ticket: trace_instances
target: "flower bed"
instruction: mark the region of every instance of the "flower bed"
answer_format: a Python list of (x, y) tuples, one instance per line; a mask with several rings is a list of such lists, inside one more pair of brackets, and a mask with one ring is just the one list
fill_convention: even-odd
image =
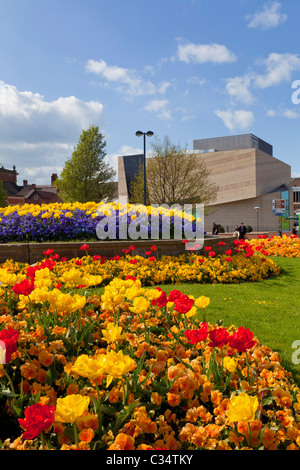
[(300, 391), (294, 384), (289, 373), (282, 367), (277, 353), (260, 344), (250, 331), (242, 327), (226, 329), (206, 322), (205, 309), (210, 300), (206, 297), (191, 298), (174, 289), (168, 296), (161, 290), (143, 288), (140, 281), (130, 278), (126, 280), (116, 278), (106, 286), (103, 296), (78, 296), (67, 289), (58, 291), (55, 296), (37, 296), (24, 306), (22, 302), (32, 289), (30, 282), (15, 284), (12, 296), (2, 297), (2, 307), (0, 339), (5, 346), (5, 360), (1, 370), (1, 413), (9, 415), (8, 425), (1, 427), (2, 449), (29, 449), (133, 450), (164, 449), (170, 450), (223, 449), (300, 449)]
[[(67, 274), (70, 279), (68, 286), (75, 287), (79, 284), (86, 286), (104, 286), (116, 277), (124, 279), (128, 276), (138, 277), (143, 285), (168, 284), (176, 284), (192, 282), (203, 283), (236, 283), (250, 281), (260, 281), (270, 276), (280, 274), (280, 268), (274, 261), (267, 256), (265, 250), (255, 250), (247, 243), (236, 242), (236, 248), (227, 250), (225, 242), (219, 242), (223, 249), (223, 254), (216, 255), (210, 246), (204, 248), (205, 256), (195, 251), (187, 252), (178, 256), (157, 256), (157, 248), (154, 244), (143, 256), (135, 255), (135, 248), (134, 244), (123, 250), (123, 256), (114, 256), (109, 258), (99, 255), (89, 256), (89, 245), (85, 244), (80, 247), (85, 256), (68, 259), (64, 257), (60, 258), (52, 249), (43, 251), (47, 259), (35, 265), (35, 268), (30, 268), (27, 263), (20, 263), (9, 260), (2, 264), (0, 272), (0, 282), (4, 285), (10, 285), (15, 282), (15, 277), (10, 278), (12, 272), (24, 277), (32, 270), (48, 267), (57, 279)], [(71, 283), (72, 274), (74, 278)]]
[[(283, 368), (279, 355), (260, 343), (249, 330), (238, 325), (228, 328), (208, 323), (205, 312), (210, 299), (204, 296), (195, 299), (183, 294), (175, 287), (168, 295), (161, 289), (148, 286), (155, 282), (194, 282), (201, 272), (200, 282), (238, 282), (261, 279), (279, 272), (278, 266), (267, 257), (265, 246), (255, 250), (246, 243), (236, 243), (235, 252), (217, 256), (210, 250), (201, 258), (194, 252), (175, 259), (155, 257), (155, 247), (143, 258), (134, 255), (134, 247), (129, 247), (123, 258), (109, 259), (88, 256), (88, 244), (82, 247), (85, 255), (82, 259), (59, 260), (51, 250), (45, 252), (45, 259), (34, 266), (7, 261), (0, 271), (2, 286), (0, 293), (0, 390), (0, 439), (2, 449), (158, 450), (237, 449), (300, 449), (300, 390), (293, 382), (291, 374)], [(103, 295), (96, 295), (88, 288), (105, 285)]]
[(298, 236), (292, 235), (290, 237), (283, 235), (282, 237), (276, 236), (268, 238), (267, 236), (259, 237), (257, 239), (253, 239), (249, 241), (250, 245), (256, 250), (266, 249), (270, 256), (289, 257), (293, 257), (300, 258), (300, 240)]
[[(196, 227), (196, 220), (191, 214), (183, 213), (179, 210), (170, 210), (162, 207), (155, 209), (150, 206), (146, 208), (141, 205), (134, 205), (130, 204), (122, 205), (112, 203), (108, 204), (90, 202), (85, 204), (77, 203), (58, 203), (37, 205), (33, 204), (17, 205), (0, 208), (0, 243), (37, 241), (38, 242), (52, 241), (95, 240), (103, 235), (106, 239), (107, 230), (102, 227), (101, 236), (99, 237), (97, 231), (98, 224), (102, 221), (107, 222), (110, 215), (115, 221), (115, 232), (107, 239), (130, 239), (129, 228), (132, 224), (135, 233), (135, 226), (138, 222), (146, 227), (146, 234), (150, 238), (162, 238), (163, 220), (168, 220), (166, 227), (170, 227), (169, 237), (173, 238), (175, 233), (181, 239), (184, 228), (195, 231)], [(155, 219), (157, 223), (157, 231), (154, 236), (154, 223), (152, 228), (151, 223)]]

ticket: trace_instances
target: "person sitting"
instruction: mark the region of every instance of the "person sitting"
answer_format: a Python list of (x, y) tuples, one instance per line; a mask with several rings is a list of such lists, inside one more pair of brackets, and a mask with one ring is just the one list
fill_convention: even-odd
[(212, 235), (218, 235), (218, 227), (214, 221), (212, 229)]

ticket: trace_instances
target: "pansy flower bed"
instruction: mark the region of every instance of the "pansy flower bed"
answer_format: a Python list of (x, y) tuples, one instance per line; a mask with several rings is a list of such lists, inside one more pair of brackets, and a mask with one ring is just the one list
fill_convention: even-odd
[[(163, 449), (174, 451), (206, 449), (213, 450), (266, 449), (300, 450), (300, 390), (294, 383), (290, 373), (283, 368), (279, 355), (260, 343), (253, 333), (241, 325), (225, 327), (207, 322), (205, 311), (212, 299), (203, 296), (193, 298), (182, 293), (176, 286), (169, 294), (151, 285), (154, 272), (147, 272), (153, 264), (155, 271), (163, 270), (164, 262), (172, 271), (171, 260), (155, 259), (155, 249), (143, 260), (133, 255), (133, 249), (121, 259), (106, 260), (89, 256), (86, 245), (87, 256), (74, 260), (58, 260), (54, 253), (46, 252), (46, 259), (34, 266), (22, 265), (8, 260), (1, 268), (0, 315), (0, 446), (6, 450), (42, 449), (117, 450), (152, 450)], [(239, 282), (252, 279), (244, 275), (246, 263), (262, 277), (279, 273), (275, 263), (271, 262), (263, 248), (252, 253), (249, 246), (240, 243), (234, 253), (200, 257), (195, 252), (175, 261), (174, 285), (182, 267), (182, 279), (195, 269), (207, 264), (211, 282), (221, 282), (221, 271), (223, 264), (242, 272)], [(98, 295), (90, 289), (95, 286), (104, 286), (103, 294)]]
[[(107, 239), (131, 239), (129, 228), (132, 224), (134, 236), (142, 230), (146, 231), (145, 237), (153, 238), (161, 238), (164, 230), (169, 229), (170, 239), (177, 236), (180, 240), (185, 229), (196, 233), (196, 218), (190, 213), (185, 213), (180, 210), (163, 208), (145, 207), (141, 205), (126, 204), (122, 205), (111, 203), (107, 204), (90, 202), (85, 204), (77, 203), (58, 203), (37, 205), (29, 204), (10, 206), (0, 209), (0, 242), (4, 243), (11, 242), (31, 242), (84, 240)], [(104, 227), (111, 217), (114, 227), (113, 233), (108, 236), (109, 227)], [(98, 235), (98, 224), (102, 224), (100, 232)], [(144, 228), (136, 230), (135, 225), (139, 225)], [(154, 219), (157, 224), (153, 224)], [(168, 223), (164, 225), (166, 219)]]

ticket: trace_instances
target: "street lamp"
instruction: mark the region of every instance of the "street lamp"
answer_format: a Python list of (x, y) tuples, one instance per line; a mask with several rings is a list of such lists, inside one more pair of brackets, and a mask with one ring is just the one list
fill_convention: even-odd
[(256, 210), (257, 218), (257, 233), (259, 230), (259, 211), (260, 207), (258, 206), (254, 208)]
[(146, 206), (146, 136), (149, 137), (153, 136), (155, 134), (151, 131), (146, 132), (138, 131), (136, 132), (136, 136), (140, 137), (143, 136), (144, 138), (144, 151), (143, 155), (144, 171), (144, 206)]

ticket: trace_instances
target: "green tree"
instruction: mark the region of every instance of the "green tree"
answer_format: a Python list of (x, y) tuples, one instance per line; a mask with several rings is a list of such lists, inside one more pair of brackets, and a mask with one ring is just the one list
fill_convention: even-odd
[(92, 124), (87, 130), (83, 130), (78, 143), (74, 149), (71, 158), (67, 159), (61, 173), (60, 177), (56, 180), (55, 185), (57, 187), (59, 197), (65, 202), (79, 202), (83, 203), (91, 201), (99, 202), (103, 200), (112, 201), (114, 190), (113, 178), (117, 172), (104, 161), (106, 154), (105, 150), (106, 144), (103, 135), (99, 132), (99, 128)]
[(4, 187), (4, 185), (3, 180), (0, 180), (0, 207), (6, 207), (8, 205), (7, 200), (8, 193)]
[[(199, 156), (178, 145), (172, 144), (167, 136), (162, 142), (157, 137), (152, 145), (153, 150), (151, 155), (146, 162), (146, 192), (148, 204), (168, 204), (168, 205), (189, 203), (194, 204), (199, 203), (204, 204), (208, 213), (208, 207), (216, 198), (218, 189), (215, 183), (209, 179), (210, 171), (207, 169)], [(143, 165), (141, 165), (130, 187), (130, 203), (143, 203), (144, 182), (143, 177)]]

